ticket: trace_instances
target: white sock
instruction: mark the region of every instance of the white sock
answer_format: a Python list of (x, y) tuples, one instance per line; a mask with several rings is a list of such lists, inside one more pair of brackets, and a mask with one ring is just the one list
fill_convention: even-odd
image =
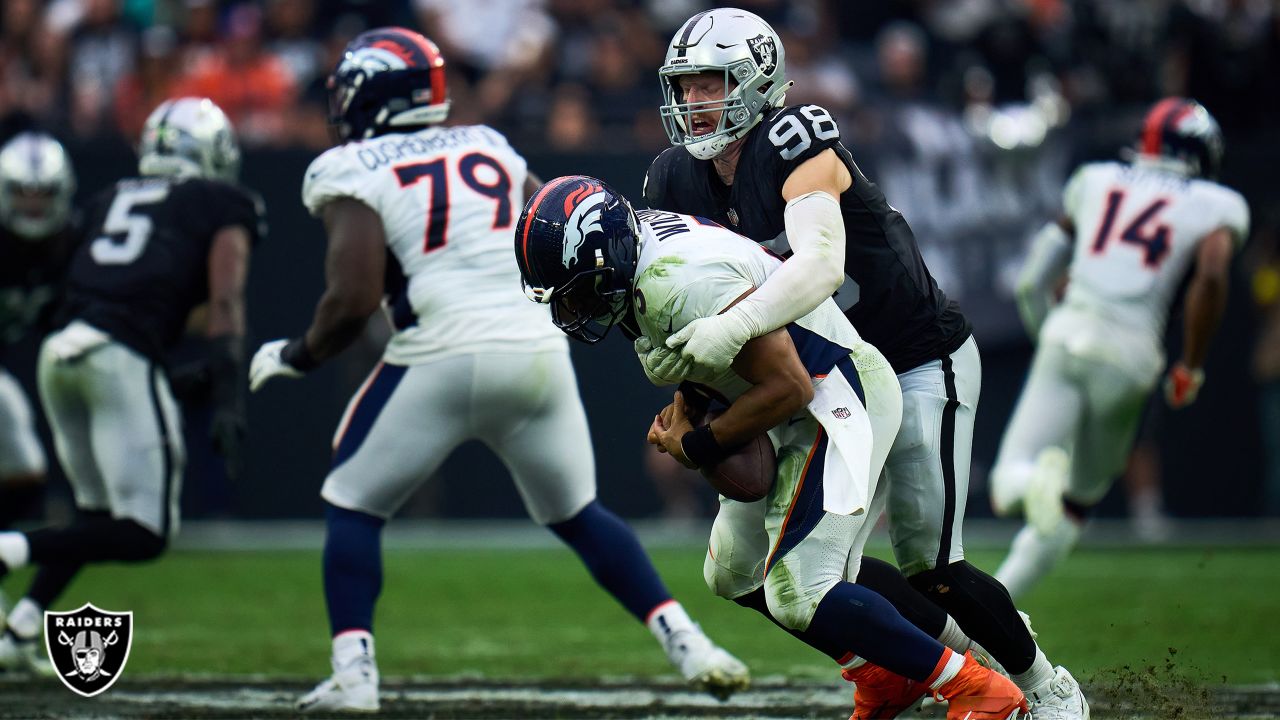
[(938, 692), (941, 687), (956, 677), (956, 676), (963, 667), (965, 658), (962, 654), (947, 649), (949, 655), (942, 670), (929, 686), (931, 691)]
[(697, 629), (695, 625), (680, 603), (672, 599), (661, 604), (651, 611), (646, 621), (646, 625), (655, 638), (666, 648), (670, 638), (681, 631)]
[(1054, 669), (1047, 659), (1044, 653), (1037, 647), (1036, 657), (1031, 666), (1026, 672), (1009, 677), (1019, 689), (1028, 694), (1054, 679)]
[(963, 631), (952, 617), (948, 615), (946, 619), (946, 624), (942, 632), (936, 639), (945, 646), (953, 650), (962, 655), (971, 649), (974, 643)]
[(7, 620), (8, 627), (15, 635), (24, 640), (35, 638), (39, 635), (43, 622), (43, 608), (29, 598), (24, 597), (16, 603)]
[(995, 574), (996, 579), (1001, 582), (1015, 600), (1021, 598), (1045, 577), (1070, 551), (1078, 541), (1081, 529), (1077, 523), (1065, 518), (1051, 536), (1047, 537), (1041, 535), (1028, 525), (1024, 525), (1013, 541), (1010, 552)]
[(0, 532), (0, 560), (10, 571), (23, 567), (28, 564), (30, 548), (24, 533), (9, 531), (11, 532)]
[(365, 656), (374, 659), (374, 638), (368, 631), (360, 630), (347, 630), (333, 637), (333, 657), (335, 665), (339, 667), (346, 665), (354, 659), (360, 656)]

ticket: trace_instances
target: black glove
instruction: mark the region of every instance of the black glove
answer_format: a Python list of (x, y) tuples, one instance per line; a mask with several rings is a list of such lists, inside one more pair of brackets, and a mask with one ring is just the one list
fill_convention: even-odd
[(224, 335), (210, 340), (208, 370), (213, 416), (211, 426), (211, 438), (215, 451), (224, 458), (228, 479), (234, 482), (242, 476), (244, 468), (244, 451), (247, 427), (243, 386), (244, 376), (243, 366), (242, 337), (237, 335)]
[(172, 395), (183, 405), (202, 404), (209, 401), (212, 389), (211, 376), (207, 359), (184, 364), (173, 369), (169, 373), (169, 382)]

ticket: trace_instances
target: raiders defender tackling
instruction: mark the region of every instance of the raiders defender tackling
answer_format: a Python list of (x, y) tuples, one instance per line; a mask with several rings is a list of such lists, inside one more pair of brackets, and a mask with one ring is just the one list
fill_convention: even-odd
[[(75, 241), (72, 203), (76, 182), (69, 156), (59, 142), (47, 134), (26, 131), (9, 140), (0, 151), (0, 350), (31, 332), (46, 331)], [(15, 379), (0, 364), (0, 530), (7, 529), (15, 519), (22, 517), (42, 495), (47, 459), (36, 432), (31, 405)]]
[(665, 99), (660, 116), (673, 146), (657, 157), (646, 176), (645, 198), (653, 208), (709, 217), (789, 257), (757, 291), (724, 313), (695, 320), (657, 348), (641, 338), (636, 348), (651, 378), (662, 383), (684, 376), (691, 366), (722, 371), (746, 343), (801, 317), (832, 296), (861, 335), (889, 358), (903, 391), (903, 423), (883, 469), (890, 488), (888, 515), (896, 560), (914, 587), (944, 609), (1006, 669), (1031, 702), (1036, 718), (1081, 718), (1089, 713), (1076, 681), (1065, 669), (1053, 667), (1041, 653), (1002, 585), (964, 560), (961, 530), (966, 500), (973, 426), (981, 380), (979, 353), (967, 320), (937, 286), (924, 263), (908, 224), (856, 166), (830, 113), (816, 105), (786, 107), (785, 52), (774, 30), (756, 15), (736, 9), (716, 9), (693, 16), (675, 33), (659, 75)]
[(261, 205), (235, 183), (240, 158), (231, 125), (221, 110), (206, 98), (183, 98), (164, 102), (147, 119), (140, 144), (139, 177), (121, 180), (98, 196), (86, 212), (87, 235), (71, 260), (65, 297), (56, 317), (57, 330), (42, 342), (38, 363), (39, 390), (59, 458), (75, 493), (78, 516), (69, 527), (0, 533), (0, 574), (31, 563), (40, 566), (28, 590), (9, 615), (0, 646), (0, 666), (37, 668), (45, 650), (37, 641), (43, 613), (87, 563), (148, 561), (162, 554), (178, 528), (179, 493), (185, 457), (179, 414), (165, 371), (166, 353), (179, 341), (194, 307), (208, 303), (205, 331), (210, 348), (209, 372), (214, 410), (213, 441), (232, 474), (238, 469), (244, 424), (240, 368), (244, 318), (243, 292), (251, 244), (261, 235)]

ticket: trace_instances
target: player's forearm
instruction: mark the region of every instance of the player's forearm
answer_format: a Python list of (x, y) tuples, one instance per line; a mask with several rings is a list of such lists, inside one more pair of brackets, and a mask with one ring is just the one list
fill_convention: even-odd
[(306, 354), (317, 365), (338, 354), (352, 344), (361, 336), (368, 318), (377, 308), (376, 303), (371, 307), (367, 299), (349, 297), (331, 290), (323, 296), (317, 306), (313, 322), (304, 336)]
[(728, 311), (739, 316), (750, 333), (750, 337), (759, 337), (783, 326), (811, 312), (839, 288), (844, 279), (845, 231), (838, 200), (826, 192), (813, 192), (794, 199), (788, 203), (784, 218), (788, 237), (793, 253), (755, 292)]
[(1196, 276), (1187, 290), (1185, 310), (1184, 345), (1182, 361), (1189, 367), (1195, 369), (1203, 367), (1212, 338), (1216, 333), (1225, 310), (1228, 291), (1228, 282), (1225, 276)]
[(801, 383), (794, 381), (788, 376), (782, 376), (775, 380), (756, 385), (735, 400), (725, 412), (710, 423), (713, 434), (720, 445), (727, 448), (736, 447), (782, 423), (805, 407), (812, 397), (813, 389), (807, 378)]
[(1020, 316), (1026, 330), (1034, 339), (1037, 335), (1053, 303), (1053, 286), (1062, 276), (1069, 265), (1071, 254), (1071, 238), (1058, 222), (1052, 221), (1043, 226), (1034, 237), (1028, 257), (1021, 271), (1015, 293)]

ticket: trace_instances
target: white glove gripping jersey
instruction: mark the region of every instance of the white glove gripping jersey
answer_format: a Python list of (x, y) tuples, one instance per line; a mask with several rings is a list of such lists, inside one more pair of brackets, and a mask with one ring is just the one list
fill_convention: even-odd
[[(633, 294), (639, 327), (656, 347), (693, 320), (718, 314), (746, 292), (760, 286), (783, 262), (759, 245), (712, 222), (687, 215), (651, 210), (640, 210), (641, 246)], [(859, 515), (868, 505), (876, 478), (869, 477), (872, 437), (871, 425), (859, 395), (865, 395), (860, 383), (878, 369), (889, 382), (897, 383), (886, 359), (871, 345), (864, 342), (833, 300), (827, 299), (813, 311), (786, 326), (802, 363), (816, 382), (815, 397), (805, 410), (824, 427), (837, 451), (828, 462), (823, 505), (829, 513)], [(730, 403), (752, 386), (729, 368), (721, 373), (695, 369), (687, 379), (709, 388)], [(769, 432), (777, 445), (784, 424)], [(848, 372), (836, 372), (836, 366), (845, 362)]]
[[(1064, 191), (1064, 211), (1076, 227), (1069, 285), (1063, 302), (1046, 324), (1042, 338), (1054, 339), (1084, 354), (1127, 354), (1136, 340), (1148, 345), (1158, 357), (1152, 364), (1163, 365), (1162, 340), (1170, 308), (1181, 285), (1194, 263), (1200, 239), (1218, 228), (1228, 227), (1240, 247), (1249, 233), (1249, 209), (1240, 193), (1209, 180), (1188, 177), (1139, 163), (1104, 162), (1085, 164), (1074, 173)], [(1133, 358), (1111, 358), (1132, 365)]]
[(353, 198), (371, 207), (381, 218), (389, 249), (406, 281), (402, 290), (389, 286), (387, 305), (397, 330), (386, 348), (385, 359), (396, 365), (416, 364), (450, 355), (491, 351), (536, 352), (559, 348), (567, 351), (566, 337), (551, 323), (548, 307), (528, 302), (522, 293), (518, 269), (512, 249), (512, 233), (522, 205), (527, 163), (498, 132), (485, 126), (462, 126), (388, 135), (348, 143), (325, 152), (308, 167), (303, 186), (303, 203), (317, 217), (326, 203), (340, 197)]

